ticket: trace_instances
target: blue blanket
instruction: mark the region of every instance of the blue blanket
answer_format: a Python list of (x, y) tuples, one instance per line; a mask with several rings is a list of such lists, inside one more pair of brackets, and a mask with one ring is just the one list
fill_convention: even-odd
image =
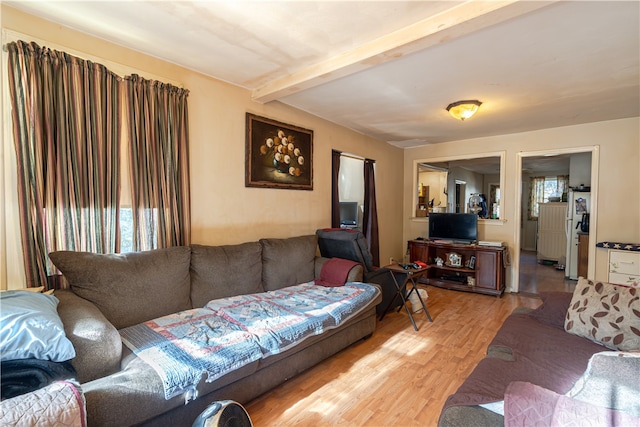
[(294, 346), (307, 337), (320, 334), (329, 329), (337, 327), (345, 320), (356, 314), (374, 298), (379, 291), (375, 286), (359, 283), (350, 283), (340, 287), (323, 287), (310, 282), (275, 291), (246, 295), (211, 301), (204, 307), (212, 310), (230, 322), (235, 324), (252, 334), (265, 356), (281, 353)]
[(207, 309), (192, 309), (163, 317), (119, 330), (123, 343), (139, 357), (154, 368), (163, 381), (166, 400), (186, 392), (186, 401), (196, 397), (196, 387), (203, 374), (207, 374), (207, 381), (211, 382), (227, 373), (246, 365), (261, 358), (262, 352), (250, 334)]
[(207, 374), (206, 380), (210, 382), (232, 371), (262, 358), (285, 351), (307, 338), (336, 327), (359, 313), (380, 292), (377, 287), (361, 283), (349, 283), (340, 287), (322, 287), (311, 282), (275, 291), (239, 296), (210, 301), (204, 308), (189, 310), (156, 319), (120, 330), (124, 344), (143, 360), (154, 368), (163, 380), (166, 400), (185, 392), (187, 400), (195, 396), (196, 387), (203, 374)]

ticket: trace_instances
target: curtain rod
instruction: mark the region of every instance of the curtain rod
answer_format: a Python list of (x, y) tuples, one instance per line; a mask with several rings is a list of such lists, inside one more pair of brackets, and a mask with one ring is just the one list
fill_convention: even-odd
[(361, 161), (369, 160), (375, 162), (375, 160), (365, 158), (354, 154), (348, 153), (340, 152), (340, 155), (345, 157), (350, 158), (357, 160), (363, 160)]
[(184, 83), (176, 81), (171, 78), (144, 71), (135, 67), (124, 64), (87, 52), (79, 51), (72, 48), (22, 33), (18, 31), (7, 29), (2, 29), (2, 47), (3, 51), (8, 52), (7, 44), (12, 42), (21, 41), (28, 43), (34, 42), (42, 47), (63, 52), (81, 59), (86, 60), (103, 65), (119, 77), (123, 78), (128, 75), (137, 74), (148, 80), (155, 80), (159, 82), (175, 86), (181, 89), (185, 89)]

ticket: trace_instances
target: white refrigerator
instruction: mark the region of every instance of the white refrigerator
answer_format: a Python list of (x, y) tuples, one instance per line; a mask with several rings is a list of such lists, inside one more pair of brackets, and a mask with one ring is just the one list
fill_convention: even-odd
[(566, 226), (567, 238), (566, 263), (565, 270), (565, 276), (573, 280), (578, 280), (578, 261), (577, 257), (578, 247), (578, 231), (580, 231), (580, 223), (584, 214), (589, 213), (590, 205), (590, 192), (569, 191), (567, 197), (568, 205)]

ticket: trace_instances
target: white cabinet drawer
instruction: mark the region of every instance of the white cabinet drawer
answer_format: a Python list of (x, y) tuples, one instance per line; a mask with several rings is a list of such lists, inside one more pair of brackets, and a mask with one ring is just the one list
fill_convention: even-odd
[(640, 275), (623, 274), (619, 273), (614, 273), (610, 272), (608, 281), (613, 284), (632, 285), (640, 283)]
[(609, 269), (610, 273), (617, 273), (629, 275), (640, 275), (640, 252), (620, 251), (611, 250), (609, 257)]

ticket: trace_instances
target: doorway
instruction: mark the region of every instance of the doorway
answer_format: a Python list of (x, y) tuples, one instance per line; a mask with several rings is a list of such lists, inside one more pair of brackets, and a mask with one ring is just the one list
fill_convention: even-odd
[(465, 209), (466, 201), (466, 182), (457, 180), (455, 182), (455, 213), (466, 213), (466, 207)]
[(564, 270), (559, 270), (553, 265), (538, 262), (536, 251), (525, 250), (521, 250), (519, 258), (520, 262), (519, 287), (519, 293), (526, 294), (537, 295), (541, 292), (558, 291), (574, 292), (573, 291), (577, 282), (566, 278)]
[[(343, 228), (352, 228), (362, 232), (364, 205), (364, 159), (355, 156), (341, 153), (340, 168), (338, 185), (339, 201), (341, 205), (341, 228), (345, 220), (349, 223)], [(347, 217), (344, 217), (345, 213)]]
[[(590, 172), (591, 198), (589, 210), (591, 213), (590, 241), (588, 259), (588, 270), (587, 277), (593, 278), (595, 273), (595, 248), (597, 224), (596, 216), (598, 186), (599, 146), (579, 147), (571, 149), (517, 153), (517, 161), (516, 184), (519, 191), (519, 202), (516, 207), (516, 217), (520, 219), (520, 226), (515, 228), (515, 251), (513, 261), (513, 272), (514, 282), (512, 286), (512, 292), (523, 292), (537, 294), (542, 291), (561, 291), (572, 290), (577, 281), (565, 279), (565, 271), (555, 269), (554, 265), (541, 265), (537, 262), (535, 241), (531, 237), (536, 235), (537, 230), (530, 230), (531, 225), (528, 219), (528, 202), (529, 194), (528, 177), (538, 175), (543, 175), (548, 172), (552, 174), (562, 170), (559, 161), (566, 157), (570, 159), (569, 174), (579, 175), (586, 172)], [(589, 163), (577, 169), (571, 165), (571, 156), (577, 157), (581, 154), (591, 154)], [(570, 176), (570, 186), (578, 186), (576, 182), (572, 181)]]

